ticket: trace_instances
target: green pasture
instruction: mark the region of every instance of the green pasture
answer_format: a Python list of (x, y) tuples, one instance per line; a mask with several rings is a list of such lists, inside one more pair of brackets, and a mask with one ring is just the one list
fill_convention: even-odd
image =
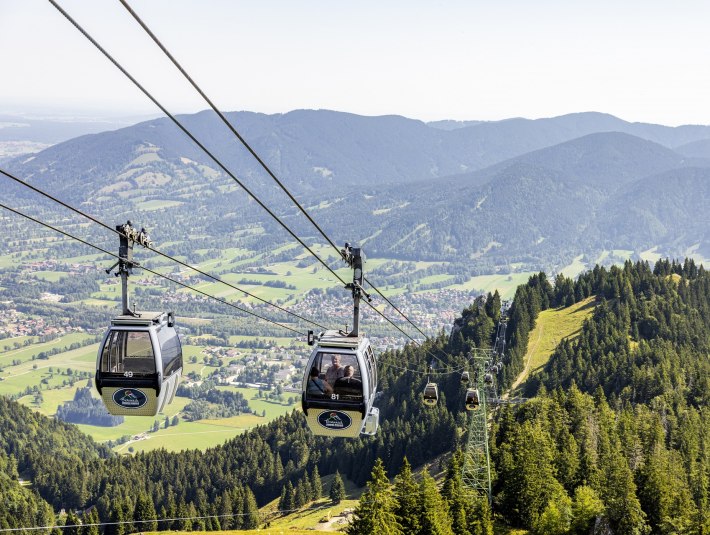
[(261, 341), (266, 342), (275, 341), (278, 346), (289, 347), (292, 343), (298, 341), (293, 337), (281, 337), (259, 336), (237, 335), (233, 335), (229, 337), (229, 343), (233, 345), (238, 343), (248, 341), (248, 342), (255, 341), (253, 342)]
[(540, 371), (547, 362), (555, 349), (563, 339), (573, 339), (579, 335), (584, 320), (590, 317), (594, 310), (594, 297), (592, 296), (569, 307), (545, 310), (540, 313), (536, 322), (535, 328), (531, 331), (526, 354), (524, 358), (525, 368), (512, 387), (514, 389), (531, 375)]
[[(53, 376), (49, 383), (50, 386), (61, 386), (63, 378), (69, 380), (69, 376), (61, 376), (59, 372), (64, 372), (69, 369), (75, 371), (94, 372), (96, 357), (98, 349), (98, 343), (54, 355), (47, 359), (28, 360), (17, 366), (10, 366), (0, 373), (0, 394), (7, 394), (19, 393), (29, 386), (39, 385), (43, 379)], [(49, 374), (49, 368), (53, 368), (53, 374)]]
[[(299, 404), (291, 405), (257, 397), (258, 390), (249, 388), (229, 386), (220, 386), (219, 389), (226, 389), (239, 392), (248, 400), (250, 408), (256, 412), (256, 414), (261, 415), (262, 411), (266, 411), (266, 417), (262, 419), (262, 424), (292, 411), (294, 408), (299, 406)], [(283, 392), (284, 399), (291, 397), (300, 398), (300, 393)], [(241, 417), (250, 415), (242, 415)]]
[(615, 257), (621, 262), (631, 259), (632, 256), (634, 252), (633, 250), (612, 250), (611, 254)]
[[(59, 372), (66, 372), (66, 369), (60, 370), (53, 373), (49, 373), (48, 366), (40, 366), (36, 369), (30, 369), (8, 377), (3, 376), (0, 382), (0, 394), (5, 395), (10, 395), (19, 393), (30, 387), (41, 384), (42, 379), (47, 379), (48, 384), (43, 386), (43, 394), (51, 390), (44, 390), (44, 388), (57, 388), (62, 387), (64, 381), (68, 381), (72, 378)], [(86, 383), (85, 378), (77, 382)]]
[[(23, 363), (32, 359), (32, 355), (37, 355), (42, 352), (50, 351), (56, 348), (67, 348), (73, 343), (82, 341), (93, 338), (93, 336), (85, 333), (79, 333), (75, 332), (64, 335), (57, 339), (42, 343), (36, 343), (36, 337), (19, 337), (2, 340), (0, 340), (0, 348), (4, 348), (0, 353), (0, 367), (10, 366), (13, 360), (21, 360)], [(23, 344), (23, 347), (16, 349), (5, 350), (6, 345), (12, 347), (15, 341)], [(59, 357), (61, 353), (55, 355), (49, 356), (49, 360), (37, 360), (38, 363), (53, 361)], [(24, 341), (30, 339), (34, 342), (30, 345), (24, 346)]]
[(571, 278), (575, 278), (587, 269), (587, 264), (583, 260), (585, 255), (580, 255), (575, 257), (571, 264), (567, 265), (559, 271), (566, 277)]
[(187, 325), (196, 326), (205, 325), (209, 324), (214, 320), (207, 318), (201, 318), (180, 316), (176, 316), (176, 322)]
[(595, 265), (602, 265), (605, 259), (609, 257), (610, 253), (610, 251), (602, 251), (595, 261), (594, 260)]
[[(204, 449), (215, 446), (256, 426), (267, 422), (292, 410), (294, 406), (263, 400), (256, 398), (257, 390), (253, 389), (226, 386), (218, 388), (242, 392), (249, 401), (249, 406), (259, 414), (244, 414), (228, 418), (203, 420), (192, 422), (181, 420), (178, 426), (162, 427), (166, 415), (170, 418), (177, 414), (191, 401), (187, 398), (176, 397), (172, 404), (166, 407), (165, 413), (150, 417), (126, 417), (125, 422), (119, 426), (111, 428), (101, 428), (90, 426), (79, 426), (85, 433), (90, 434), (96, 441), (104, 441), (118, 438), (125, 435), (141, 435), (140, 439), (116, 446), (115, 451), (127, 454), (129, 446), (133, 448), (133, 452), (155, 450), (163, 447), (169, 451), (180, 451), (184, 449)], [(146, 433), (153, 426), (155, 419), (160, 422), (161, 427), (156, 433)], [(260, 416), (265, 409), (266, 417)]]
[[(21, 346), (26, 347), (24, 344), (27, 340), (31, 340), (31, 343), (33, 343), (39, 338), (32, 336), (17, 336), (0, 340), (0, 347), (4, 350), (0, 352), (0, 356), (9, 351), (14, 351), (14, 344), (18, 342)], [(6, 346), (11, 349), (4, 349)]]
[(640, 253), (639, 255), (642, 260), (652, 263), (654, 263), (660, 259), (663, 255), (658, 252), (658, 245)]
[(107, 309), (116, 308), (117, 310), (117, 301), (115, 300), (98, 299), (92, 298), (88, 298), (80, 301), (79, 302), (92, 307)]
[[(290, 535), (296, 533), (311, 533), (315, 530), (336, 531), (342, 530), (345, 526), (345, 517), (340, 515), (346, 510), (352, 510), (356, 508), (359, 502), (360, 496), (366, 487), (359, 487), (343, 476), (346, 498), (336, 505), (332, 503), (329, 499), (325, 498), (312, 502), (298, 511), (284, 516), (270, 516), (270, 527), (259, 530), (245, 531), (238, 533), (269, 533)], [(261, 515), (268, 515), (277, 512), (279, 498), (275, 499), (260, 509)], [(325, 495), (331, 486), (334, 474), (322, 476), (322, 484)], [(328, 520), (322, 523), (321, 520)]]
[[(175, 452), (191, 449), (198, 449), (202, 450), (222, 444), (226, 441), (246, 431), (249, 427), (240, 428), (235, 426), (221, 425), (219, 420), (215, 421), (206, 421), (188, 422), (181, 420), (179, 425), (160, 430), (154, 433), (147, 433), (142, 439), (119, 445), (113, 450), (119, 453), (130, 453), (129, 447), (133, 447), (133, 453), (144, 451), (150, 451), (162, 448)], [(146, 428), (150, 428), (154, 419), (161, 419), (157, 417), (145, 417), (151, 420)], [(263, 417), (262, 422), (267, 421)], [(133, 419), (138, 417), (129, 417)]]
[(421, 279), (417, 282), (417, 285), (421, 285), (432, 284), (450, 280), (453, 280), (453, 276), (448, 274), (437, 274), (435, 275), (428, 276)]
[[(160, 422), (161, 429), (156, 433), (148, 433), (151, 435), (156, 435), (165, 431), (162, 427), (166, 416), (171, 419), (181, 411), (190, 401), (189, 398), (175, 397), (172, 403), (165, 408), (165, 411), (154, 416), (126, 416), (123, 423), (117, 426), (111, 427), (94, 426), (83, 424), (77, 425), (81, 430), (98, 442), (104, 442), (110, 440), (115, 440), (126, 435), (134, 436), (149, 432), (156, 420)], [(168, 428), (168, 430), (173, 429), (180, 429), (185, 422), (181, 420), (178, 426)], [(98, 393), (92, 390), (92, 395), (98, 398)], [(120, 445), (114, 449), (118, 450), (123, 445)]]
[(71, 401), (74, 397), (75, 393), (78, 388), (85, 387), (87, 381), (82, 380), (77, 382), (73, 387), (69, 387), (47, 390), (42, 390), (43, 402), (39, 405), (35, 404), (33, 395), (24, 396), (18, 400), (20, 403), (29, 407), (37, 411), (46, 416), (50, 417), (56, 414), (58, 407), (68, 401)]
[(13, 253), (0, 256), (0, 268), (6, 268), (15, 266), (23, 262), (23, 258), (29, 253), (23, 252), (21, 253)]
[(149, 211), (162, 209), (175, 207), (184, 204), (184, 203), (180, 201), (164, 200), (160, 200), (156, 199), (153, 200), (141, 202), (136, 203), (137, 210), (142, 211)]
[(518, 273), (487, 275), (476, 276), (464, 283), (450, 286), (451, 289), (467, 291), (474, 290), (493, 293), (497, 289), (502, 299), (512, 299), (518, 286), (526, 283), (529, 278), (535, 272), (522, 272)]
[(70, 272), (60, 271), (37, 271), (32, 273), (32, 276), (39, 279), (51, 282), (56, 282), (70, 275)]
[[(102, 253), (96, 254), (90, 254), (74, 257), (69, 257), (62, 260), (66, 263), (76, 263), (87, 264), (96, 263), (97, 270), (102, 269), (107, 269), (113, 261), (113, 257), (111, 257)], [(105, 266), (103, 264), (104, 262), (109, 264)], [(87, 250), (91, 249), (87, 246)]]

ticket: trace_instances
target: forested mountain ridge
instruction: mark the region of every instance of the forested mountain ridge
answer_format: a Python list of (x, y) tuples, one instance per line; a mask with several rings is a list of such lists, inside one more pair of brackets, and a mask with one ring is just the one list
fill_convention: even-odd
[[(631, 534), (706, 533), (710, 526), (708, 493), (710, 478), (710, 428), (708, 411), (710, 275), (689, 261), (682, 264), (660, 261), (653, 270), (642, 261), (608, 269), (598, 267), (573, 281), (560, 275), (551, 284), (544, 273), (532, 276), (527, 284), (519, 287), (509, 315), (508, 348), (500, 381), (505, 387), (522, 368), (528, 335), (540, 310), (568, 305), (595, 295), (596, 309), (575, 342), (562, 341), (543, 373), (534, 377), (527, 388), (538, 396), (525, 403), (499, 410), (490, 436), (494, 473), (494, 511), (500, 520), (541, 533), (588, 533), (594, 525), (597, 533)], [(405, 455), (415, 467), (442, 453), (461, 448), (465, 441), (465, 418), (459, 374), (446, 372), (465, 365), (471, 348), (492, 346), (500, 305), (498, 295), (489, 295), (464, 310), (452, 331), (424, 344), (382, 354), (379, 358), (383, 394), (379, 401), (383, 425), (375, 437), (344, 441), (313, 437), (307, 430), (301, 412), (295, 412), (203, 453), (188, 450), (177, 455), (158, 451), (129, 458), (57, 457), (35, 489), (56, 508), (84, 509), (93, 505), (102, 522), (131, 518), (150, 501), (158, 518), (241, 514), (239, 523), (211, 518), (160, 524), (156, 529), (212, 529), (254, 526), (256, 505), (274, 499), (290, 483), (302, 500), (313, 495), (313, 474), (341, 473), (363, 485), (378, 458), (389, 477), (401, 472)], [(478, 507), (465, 508), (458, 493), (443, 492), (442, 514), (453, 534), (473, 533), (471, 526), (485, 527), (486, 511)], [(426, 378), (421, 373), (435, 355), (439, 360), (440, 403), (434, 408), (424, 407), (419, 398)], [(19, 429), (42, 419), (5, 402)], [(437, 503), (429, 488), (426, 495)]]
[[(528, 334), (540, 310), (568, 305), (595, 295), (596, 309), (574, 342), (563, 340), (542, 373), (528, 382), (529, 395), (538, 394), (524, 404), (504, 406), (495, 416), (490, 446), (494, 469), (493, 506), (499, 519), (537, 534), (704, 534), (710, 529), (710, 416), (708, 406), (710, 367), (708, 309), (710, 302), (710, 275), (690, 261), (681, 264), (660, 260), (652, 271), (646, 263), (627, 263), (621, 268), (596, 268), (574, 281), (559, 275), (552, 285), (543, 273), (532, 277), (526, 285), (519, 287), (510, 313), (508, 353), (502, 381), (506, 385), (522, 369)], [(372, 498), (373, 488), (389, 499), (377, 512), (363, 500), (356, 513), (364, 518), (349, 530), (350, 535), (367, 533), (359, 528), (390, 514), (392, 526), (425, 518), (421, 500), (404, 500), (395, 481), (394, 496), (376, 468), (367, 498)], [(444, 488), (435, 515), (445, 534), (492, 533), (484, 512), (469, 500), (467, 508)], [(474, 330), (486, 323), (476, 320), (482, 315), (473, 311), (465, 325)]]
[[(710, 321), (710, 274), (689, 260), (681, 264), (662, 260), (651, 270), (646, 263), (627, 263), (621, 268), (595, 268), (574, 282), (559, 275), (553, 286), (540, 277), (519, 289), (511, 315), (512, 337), (526, 332), (540, 309), (572, 303), (594, 294), (598, 305), (591, 319), (587, 320), (575, 341), (562, 340), (543, 371), (527, 382), (528, 395), (539, 394), (534, 401), (515, 409), (508, 407), (498, 420), (494, 448), (498, 478), (496, 485), (501, 506), (512, 513), (512, 519), (539, 532), (575, 532), (574, 513), (579, 488), (591, 487), (604, 504), (606, 521), (614, 533), (705, 533), (710, 527), (708, 484), (710, 477)], [(513, 349), (510, 354), (512, 368), (521, 367), (522, 352)]]

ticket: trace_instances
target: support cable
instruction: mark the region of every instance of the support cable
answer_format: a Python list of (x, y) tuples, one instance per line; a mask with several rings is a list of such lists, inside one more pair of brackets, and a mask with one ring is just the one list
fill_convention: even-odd
[[(282, 182), (256, 152), (194, 80), (146, 24), (132, 8), (126, 0), (119, 0), (124, 7), (192, 86), (232, 133), (256, 160), (259, 164), (289, 198), (320, 234), (337, 252), (341, 251)], [(426, 339), (430, 338), (416, 325), (373, 284), (364, 276), (365, 281), (395, 310)]]
[[(259, 297), (222, 279), (160, 251), (151, 246), (146, 245), (145, 248), (161, 256), (182, 266), (192, 270), (210, 279), (223, 284), (233, 289), (241, 292), (279, 310), (317, 327), (325, 329), (326, 327), (269, 301)], [(0, 168), (0, 173), (20, 184), (51, 200), (106, 229), (121, 236), (121, 232), (92, 216), (66, 203), (46, 192), (26, 182), (6, 171)]]
[[(319, 324), (252, 294), (232, 284), (166, 254), (150, 246), (146, 246), (147, 249), (209, 278), (242, 292), (282, 311), (326, 330), (326, 327)], [(30, 189), (72, 211), (94, 223), (118, 235), (123, 235), (119, 231), (94, 217), (72, 206), (44, 191), (28, 183), (1, 168), (0, 173), (11, 179), (17, 183)], [(226, 301), (216, 297), (164, 275), (144, 267), (141, 268), (160, 276), (174, 283), (238, 309), (261, 318), (261, 316), (236, 306)], [(97, 249), (118, 259), (116, 255), (73, 236), (67, 234), (53, 227), (49, 228)], [(1, 206), (35, 222), (44, 225), (43, 223), (3, 205)], [(306, 334), (295, 330), (301, 335)], [(263, 318), (267, 321), (274, 323), (273, 321)]]
[[(302, 246), (313, 256), (337, 279), (345, 286), (346, 282), (302, 240), (272, 211), (248, 188), (179, 121), (146, 89), (74, 19), (54, 0), (47, 0), (117, 68), (142, 92), (182, 131), (229, 176), (276, 221)], [(394, 323), (373, 305), (368, 303), (373, 310), (414, 343), (419, 344), (416, 340)]]

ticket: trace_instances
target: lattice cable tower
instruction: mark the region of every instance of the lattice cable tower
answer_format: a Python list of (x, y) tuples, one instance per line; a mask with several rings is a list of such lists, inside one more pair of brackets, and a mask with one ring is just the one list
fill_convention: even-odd
[[(508, 301), (502, 303), (500, 317), (497, 328), (494, 346), (492, 350), (478, 350), (470, 356), (473, 368), (473, 386), (480, 395), (478, 409), (472, 410), (469, 420), (469, 428), (462, 472), (462, 480), (464, 487), (478, 493), (486, 494), (490, 504), (492, 500), (492, 490), (489, 445), (488, 428), (489, 408), (501, 403), (497, 390), (497, 377), (502, 368), (507, 325)], [(468, 407), (468, 392), (467, 394), (467, 409)]]
[[(480, 405), (478, 409), (471, 411), (468, 435), (464, 458), (462, 473), (462, 484), (473, 491), (486, 494), (490, 503), (492, 496), (489, 447), (488, 436), (488, 405), (487, 394), (480, 396)], [(486, 366), (493, 356), (491, 351), (487, 351), (472, 355), (473, 373), (473, 386), (480, 392), (485, 392), (485, 382)]]

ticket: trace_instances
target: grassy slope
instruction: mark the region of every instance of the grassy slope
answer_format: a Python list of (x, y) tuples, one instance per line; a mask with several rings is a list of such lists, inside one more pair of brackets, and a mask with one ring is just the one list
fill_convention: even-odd
[(578, 335), (584, 320), (592, 314), (594, 307), (593, 302), (595, 298), (591, 297), (570, 307), (544, 310), (540, 313), (536, 322), (536, 326), (530, 334), (527, 351), (525, 357), (526, 367), (513, 384), (511, 390), (514, 390), (530, 376), (538, 371), (546, 364), (559, 342), (565, 338), (572, 338)]

